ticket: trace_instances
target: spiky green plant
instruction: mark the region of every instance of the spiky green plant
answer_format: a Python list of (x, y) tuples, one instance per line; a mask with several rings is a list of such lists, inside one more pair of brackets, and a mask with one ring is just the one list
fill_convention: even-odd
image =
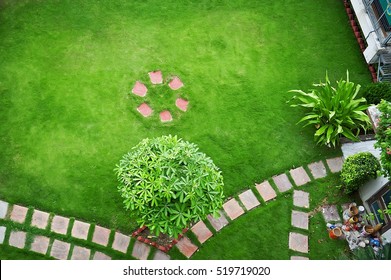
[(300, 106), (311, 110), (297, 123), (305, 123), (304, 126), (313, 125), (316, 129), (314, 137), (317, 144), (330, 145), (336, 146), (339, 142), (339, 137), (342, 135), (351, 140), (357, 141), (360, 130), (366, 131), (370, 123), (369, 117), (364, 112), (368, 107), (365, 98), (356, 98), (360, 89), (360, 85), (349, 81), (349, 73), (347, 70), (347, 80), (340, 79), (337, 83), (337, 87), (332, 86), (326, 72), (325, 83), (313, 84), (315, 88), (307, 92), (300, 90), (293, 90), (289, 91), (297, 94), (289, 101), (295, 103), (290, 106), (295, 107)]
[(203, 153), (199, 151), (196, 145), (170, 135), (151, 139), (144, 139), (129, 152), (125, 154), (115, 170), (120, 184), (118, 188), (124, 201), (125, 208), (129, 210), (140, 226), (146, 226), (157, 234), (164, 233), (175, 237), (192, 223), (205, 219), (208, 214), (216, 215), (221, 208), (224, 199), (223, 190), (223, 179), (220, 169), (214, 165), (212, 160)]

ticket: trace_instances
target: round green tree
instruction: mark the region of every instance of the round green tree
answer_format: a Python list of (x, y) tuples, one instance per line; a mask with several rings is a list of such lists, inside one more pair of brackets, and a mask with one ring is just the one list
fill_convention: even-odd
[(143, 140), (121, 159), (115, 170), (120, 183), (118, 189), (124, 201), (125, 208), (131, 211), (132, 216), (140, 226), (146, 226), (157, 234), (164, 233), (175, 237), (192, 223), (205, 219), (208, 214), (217, 215), (222, 206), (224, 198), (223, 191), (223, 178), (221, 172), (211, 159), (201, 152), (196, 145), (170, 135), (156, 138)]

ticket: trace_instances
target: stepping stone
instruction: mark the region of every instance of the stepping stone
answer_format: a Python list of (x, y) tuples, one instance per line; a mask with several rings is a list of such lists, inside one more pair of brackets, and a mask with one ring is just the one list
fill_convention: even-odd
[(147, 260), (151, 247), (144, 243), (137, 241), (136, 241), (133, 247), (132, 254), (132, 256), (138, 259), (143, 260)]
[(49, 213), (37, 210), (34, 209), (34, 210), (31, 223), (32, 226), (42, 229), (46, 229), (47, 225), (48, 225), (49, 217), (50, 216)]
[(312, 180), (310, 178), (306, 172), (303, 167), (298, 167), (298, 168), (291, 170), (290, 171), (291, 176), (297, 186), (301, 186), (306, 184)]
[(340, 217), (338, 213), (338, 209), (337, 209), (336, 205), (326, 205), (322, 206), (322, 213), (324, 218), (327, 224), (327, 222), (329, 222), (333, 221), (338, 222), (336, 221), (341, 221)]
[(28, 210), (28, 208), (22, 206), (16, 205), (14, 205), (10, 216), (10, 220), (11, 220), (18, 223), (24, 223), (25, 221)]
[(153, 71), (148, 73), (152, 84), (162, 84), (163, 80), (162, 73), (161, 71)]
[(122, 252), (126, 254), (130, 241), (130, 237), (120, 233), (116, 232), (115, 231), (114, 241), (112, 245), (112, 248), (115, 250)]
[(171, 113), (167, 110), (160, 113), (160, 118), (161, 122), (168, 122), (172, 121), (172, 117)]
[(85, 247), (80, 247), (75, 245), (73, 249), (71, 260), (89, 260), (90, 258), (90, 249), (84, 248)]
[(181, 98), (177, 98), (179, 99), (176, 99), (176, 106), (181, 110), (186, 112), (187, 110), (188, 105), (189, 101), (186, 100)]
[(294, 190), (293, 197), (293, 202), (294, 206), (306, 208), (309, 208), (309, 193), (307, 192), (302, 191)]
[(6, 202), (0, 200), (0, 219), (4, 219), (6, 217), (8, 209), (9, 204)]
[(304, 253), (308, 253), (308, 236), (299, 233), (291, 232), (289, 234), (289, 249), (299, 252)]
[(147, 87), (142, 83), (138, 81), (137, 80), (132, 90), (132, 93), (141, 97), (145, 97), (147, 93)]
[(170, 260), (170, 256), (159, 250), (157, 250), (155, 254), (153, 259), (156, 260)]
[(190, 258), (198, 249), (198, 247), (192, 243), (188, 237), (184, 236), (176, 245), (180, 252), (188, 258)]
[(209, 230), (203, 221), (200, 221), (194, 225), (191, 229), (192, 232), (194, 233), (201, 244), (203, 243), (211, 237), (213, 236), (212, 232)]
[(1, 226), (0, 227), (0, 244), (3, 244), (5, 238), (6, 228), (7, 227)]
[(169, 86), (172, 90), (176, 90), (182, 87), (183, 85), (182, 81), (178, 78), (180, 77), (175, 76), (173, 79), (173, 80), (170, 81)]
[(89, 232), (90, 224), (76, 220), (75, 219), (71, 233), (72, 236), (79, 239), (87, 240), (88, 232)]
[(248, 190), (240, 194), (239, 197), (240, 200), (247, 210), (250, 210), (259, 205), (260, 205), (260, 203), (256, 197), (251, 189)]
[(25, 245), (26, 237), (26, 232), (18, 231), (12, 231), (9, 238), (9, 245), (17, 248), (24, 249)]
[(334, 173), (340, 172), (342, 169), (343, 162), (343, 158), (342, 157), (338, 157), (336, 158), (328, 159), (326, 160), (327, 164), (329, 167), (331, 172)]
[(286, 174), (282, 173), (284, 174), (276, 175), (278, 176), (273, 176), (273, 180), (277, 187), (280, 192), (284, 192), (287, 191), (292, 188), (292, 185), (288, 178)]
[(291, 221), (291, 225), (294, 227), (303, 229), (308, 230), (308, 213), (301, 212), (301, 211), (292, 210)]
[(145, 117), (149, 117), (152, 113), (153, 111), (149, 105), (145, 103), (142, 103), (137, 109), (138, 112)]
[(95, 228), (93, 235), (92, 241), (103, 246), (107, 246), (109, 239), (110, 234), (110, 230), (106, 228), (99, 226), (96, 225)]
[(300, 256), (291, 256), (291, 260), (309, 260), (309, 258)]
[(233, 198), (222, 205), (224, 210), (227, 214), (230, 219), (233, 220), (240, 216), (244, 213), (244, 211), (240, 206), (238, 202)]
[(51, 256), (54, 258), (61, 260), (67, 260), (70, 248), (70, 244), (69, 243), (58, 240), (54, 240), (51, 250), (50, 255)]
[(219, 231), (229, 223), (222, 211), (219, 211), (220, 216), (218, 218), (214, 218), (213, 215), (208, 215), (207, 217), (209, 221), (213, 227), (216, 231)]
[(323, 178), (327, 176), (327, 172), (325, 167), (322, 161), (317, 161), (319, 162), (315, 162), (308, 165), (308, 169), (309, 168), (311, 173), (315, 180), (316, 179)]
[(51, 231), (61, 234), (65, 235), (67, 232), (68, 227), (69, 223), (69, 218), (64, 217), (56, 215), (53, 218), (51, 226)]
[(101, 252), (98, 252), (98, 251), (94, 253), (93, 261), (94, 260), (111, 260), (111, 257)]
[(33, 243), (31, 244), (31, 248), (30, 250), (35, 252), (38, 253), (43, 254), (45, 255), (48, 249), (50, 240), (48, 237), (42, 236), (35, 236)]
[(275, 198), (276, 198), (277, 194), (276, 193), (268, 181), (264, 181), (264, 182), (260, 184), (256, 184), (255, 186), (257, 190), (265, 202), (266, 202)]

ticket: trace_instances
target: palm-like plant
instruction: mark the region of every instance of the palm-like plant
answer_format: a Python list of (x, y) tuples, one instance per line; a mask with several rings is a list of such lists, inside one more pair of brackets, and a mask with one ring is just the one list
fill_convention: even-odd
[(349, 81), (349, 73), (347, 70), (347, 79), (338, 81), (336, 87), (332, 86), (327, 74), (325, 83), (313, 84), (315, 88), (307, 92), (300, 90), (293, 90), (289, 91), (297, 94), (288, 102), (296, 102), (290, 106), (295, 107), (299, 106), (311, 109), (298, 123), (305, 123), (305, 126), (314, 125), (316, 129), (314, 136), (317, 144), (331, 145), (336, 146), (339, 142), (339, 137), (342, 135), (354, 141), (358, 141), (358, 135), (361, 129), (365, 131), (370, 124), (369, 118), (364, 112), (368, 107), (365, 98), (356, 98), (360, 89), (360, 85)]

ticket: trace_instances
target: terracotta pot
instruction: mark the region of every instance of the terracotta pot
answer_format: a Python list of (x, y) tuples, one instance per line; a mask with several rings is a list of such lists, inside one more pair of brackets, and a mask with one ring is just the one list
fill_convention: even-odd
[(333, 228), (333, 229), (329, 231), (329, 237), (332, 239), (337, 239), (342, 236), (342, 232), (340, 228)]
[(356, 206), (352, 205), (349, 207), (349, 211), (351, 216), (355, 216), (358, 215), (359, 211), (359, 210)]

